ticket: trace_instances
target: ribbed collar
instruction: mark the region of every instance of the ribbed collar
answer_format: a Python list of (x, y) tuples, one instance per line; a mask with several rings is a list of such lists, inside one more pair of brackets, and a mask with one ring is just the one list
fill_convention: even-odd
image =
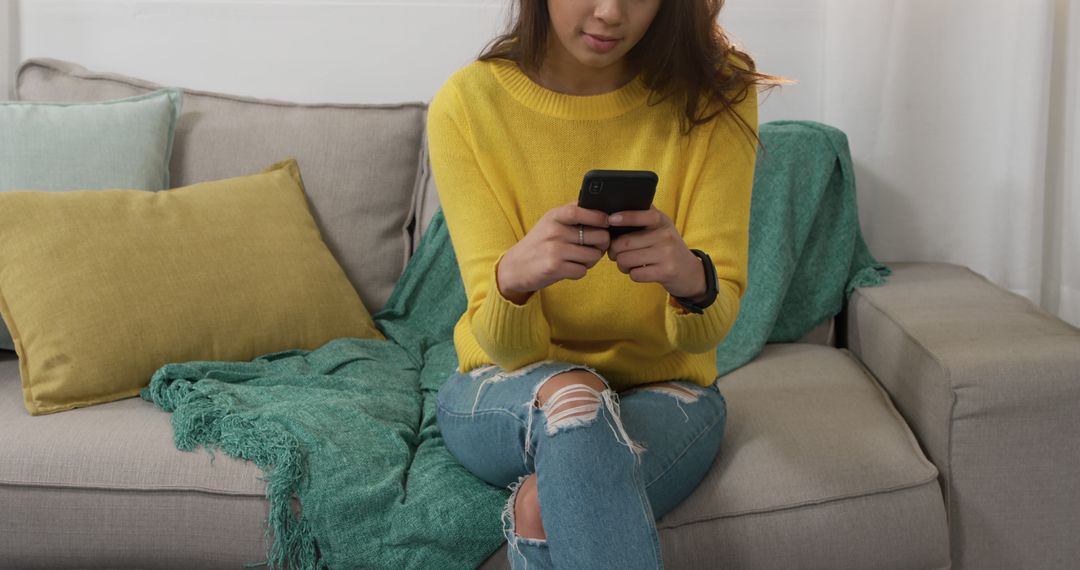
[(518, 101), (526, 106), (539, 112), (559, 118), (574, 120), (591, 120), (612, 118), (623, 114), (642, 105), (647, 101), (649, 92), (640, 73), (632, 80), (623, 86), (613, 91), (597, 95), (580, 96), (561, 93), (546, 88), (536, 83), (521, 70), (516, 63), (502, 58), (488, 60), (492, 72), (503, 87)]

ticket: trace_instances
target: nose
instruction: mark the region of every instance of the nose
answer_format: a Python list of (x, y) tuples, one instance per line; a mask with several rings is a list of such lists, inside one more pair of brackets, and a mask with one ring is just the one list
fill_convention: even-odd
[(614, 26), (620, 24), (623, 17), (622, 0), (597, 0), (594, 12), (594, 16), (609, 25)]

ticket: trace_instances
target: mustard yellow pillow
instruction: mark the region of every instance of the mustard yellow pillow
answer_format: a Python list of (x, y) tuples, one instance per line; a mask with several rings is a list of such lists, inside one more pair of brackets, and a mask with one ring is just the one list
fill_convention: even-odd
[(166, 363), (196, 360), (250, 360), (263, 354), (296, 348), (314, 349), (337, 337), (383, 338), (344, 272), (327, 247), (310, 212), (296, 161), (287, 159), (255, 175), (198, 184), (154, 193), (127, 189), (58, 192), (20, 191), (0, 193), (0, 310), (18, 352), (25, 407), (34, 416), (136, 396), (157, 369)]

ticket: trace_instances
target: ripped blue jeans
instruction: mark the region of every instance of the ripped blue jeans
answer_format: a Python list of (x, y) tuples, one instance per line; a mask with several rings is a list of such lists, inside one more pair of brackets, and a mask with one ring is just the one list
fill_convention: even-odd
[[(437, 420), (448, 449), (466, 469), (492, 485), (509, 488), (512, 492), (503, 513), (503, 527), (512, 569), (583, 568), (655, 569), (664, 567), (655, 521), (681, 503), (700, 483), (719, 452), (726, 419), (726, 401), (715, 384), (707, 388), (684, 380), (646, 384), (616, 394), (604, 377), (586, 365), (546, 359), (509, 372), (491, 364), (463, 373), (455, 370), (438, 392)], [(534, 471), (545, 538), (521, 537), (514, 531), (516, 489)], [(537, 393), (541, 385), (555, 375), (572, 370), (586, 370), (596, 375), (606, 388), (600, 392), (585, 384), (571, 384), (551, 393), (543, 407), (537, 407)]]

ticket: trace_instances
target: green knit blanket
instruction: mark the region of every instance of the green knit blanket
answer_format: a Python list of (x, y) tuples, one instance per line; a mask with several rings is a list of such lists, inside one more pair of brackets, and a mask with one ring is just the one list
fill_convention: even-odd
[(876, 261), (867, 248), (860, 229), (856, 202), (855, 177), (846, 135), (834, 127), (811, 121), (773, 121), (760, 126), (761, 145), (754, 174), (749, 234), (748, 283), (735, 324), (717, 349), (718, 374), (723, 375), (744, 365), (760, 352), (767, 342), (795, 342), (825, 319), (836, 316), (855, 288), (881, 286), (892, 269)]
[[(460, 466), (444, 445), (435, 418), (435, 392), (458, 364), (451, 337), (454, 324), (466, 308), (466, 298), (442, 211), (438, 209), (387, 303), (373, 318), (388, 340), (340, 338), (314, 350), (290, 350), (264, 355), (249, 362), (197, 361), (164, 365), (139, 395), (171, 413), (176, 447), (187, 452), (202, 445), (213, 457), (214, 449), (254, 463), (264, 471), (270, 512), (266, 533), (271, 543), (267, 560), (247, 564), (291, 569), (414, 568), (475, 568), (503, 543), (500, 514), (509, 492), (483, 483)], [(722, 345), (717, 359), (723, 373), (750, 361), (767, 341), (793, 340), (836, 311), (854, 287), (880, 284), (888, 269), (871, 258), (859, 233), (850, 160), (844, 133), (814, 122), (784, 122), (763, 124), (759, 132), (767, 152), (759, 155), (752, 201), (749, 282), (737, 322)], [(294, 495), (303, 507), (298, 517), (291, 506)]]

